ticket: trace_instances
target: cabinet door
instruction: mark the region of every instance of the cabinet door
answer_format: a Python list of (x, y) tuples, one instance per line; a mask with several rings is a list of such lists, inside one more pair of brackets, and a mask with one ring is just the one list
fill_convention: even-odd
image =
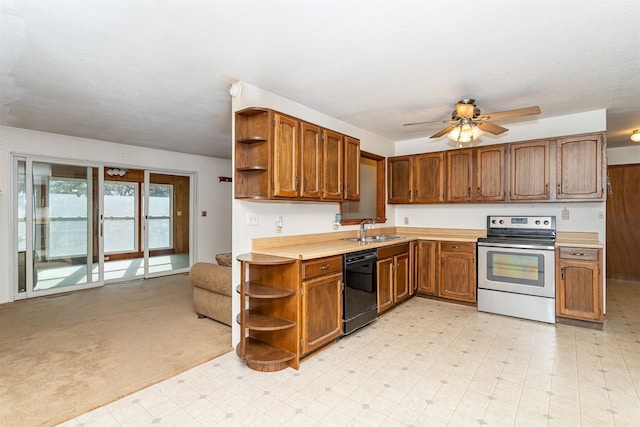
[(342, 273), (335, 273), (302, 282), (302, 311), (303, 315), (302, 336), (302, 346), (301, 353), (305, 354), (340, 336), (342, 332)]
[(548, 200), (550, 196), (549, 187), (549, 141), (540, 141), (525, 143), (515, 143), (510, 145), (510, 198), (513, 200)]
[(410, 203), (412, 199), (411, 190), (412, 192), (412, 156), (399, 156), (397, 157), (388, 158), (387, 162), (388, 172), (388, 180), (387, 184), (388, 188), (388, 203)]
[(602, 287), (600, 277), (599, 263), (561, 260), (557, 268), (557, 282), (556, 315), (564, 317), (570, 317), (576, 319), (603, 322), (602, 307)]
[(557, 140), (556, 193), (556, 199), (603, 199), (604, 195), (603, 180), (603, 141), (600, 135), (587, 137), (565, 138)]
[(447, 152), (447, 201), (452, 202), (462, 202), (472, 200), (471, 188), (472, 184), (472, 149), (461, 149)]
[(360, 140), (346, 136), (345, 139), (345, 173), (344, 177), (345, 183), (344, 200), (360, 200)]
[(396, 303), (402, 301), (410, 296), (409, 283), (409, 256), (407, 252), (403, 254), (394, 257), (394, 262), (393, 266), (394, 274), (393, 286), (394, 290), (394, 302)]
[(323, 141), (323, 156), (324, 160), (323, 165), (322, 181), (323, 181), (322, 199), (329, 200), (341, 200), (343, 196), (344, 147), (343, 135), (339, 133), (325, 129)]
[(278, 114), (274, 114), (274, 134), (273, 157), (273, 193), (275, 197), (299, 197), (299, 168), (298, 163), (299, 155), (298, 151), (299, 125), (298, 121), (289, 117)]
[(378, 314), (388, 309), (393, 305), (393, 257), (377, 261), (377, 288), (378, 310)]
[(416, 283), (418, 293), (433, 295), (437, 294), (435, 271), (436, 272), (435, 264), (436, 262), (436, 242), (432, 241), (419, 241), (416, 246), (415, 259), (414, 279)]
[(440, 264), (438, 290), (441, 297), (470, 302), (476, 302), (476, 278), (475, 253), (461, 252), (439, 252)]
[(476, 192), (474, 199), (480, 201), (499, 201), (505, 199), (504, 168), (505, 146), (492, 146), (477, 148), (475, 150), (475, 172)]
[(420, 203), (436, 203), (444, 201), (444, 152), (421, 154), (414, 156), (413, 187), (414, 188), (413, 201)]
[(300, 167), (301, 165), (300, 175), (302, 178), (300, 196), (307, 198), (320, 198), (322, 163), (322, 129), (318, 126), (302, 121), (301, 126), (300, 155)]

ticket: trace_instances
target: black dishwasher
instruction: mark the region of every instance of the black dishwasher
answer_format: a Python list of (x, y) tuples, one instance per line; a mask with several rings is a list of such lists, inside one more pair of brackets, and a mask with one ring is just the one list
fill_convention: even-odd
[(343, 311), (343, 333), (346, 335), (351, 333), (376, 319), (377, 315), (377, 291), (376, 272), (377, 250), (373, 249), (344, 254), (344, 270)]

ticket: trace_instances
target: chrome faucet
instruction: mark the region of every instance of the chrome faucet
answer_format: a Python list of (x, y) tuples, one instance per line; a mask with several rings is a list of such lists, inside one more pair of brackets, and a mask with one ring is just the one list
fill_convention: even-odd
[(375, 225), (375, 219), (371, 218), (364, 218), (366, 219), (362, 219), (360, 223), (359, 238), (360, 241), (365, 241), (366, 239), (366, 231), (365, 224), (368, 223)]

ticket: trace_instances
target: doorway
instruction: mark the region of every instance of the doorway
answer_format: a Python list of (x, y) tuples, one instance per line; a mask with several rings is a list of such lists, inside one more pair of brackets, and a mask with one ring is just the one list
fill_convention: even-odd
[(612, 165), (608, 167), (608, 176), (611, 188), (611, 193), (608, 197), (606, 205), (606, 278), (612, 279), (640, 281), (640, 236), (640, 164), (629, 164), (627, 165)]

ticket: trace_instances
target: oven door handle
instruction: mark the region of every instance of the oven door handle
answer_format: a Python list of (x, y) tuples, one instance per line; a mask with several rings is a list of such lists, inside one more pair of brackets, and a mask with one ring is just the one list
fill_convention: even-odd
[(528, 249), (543, 250), (547, 250), (551, 251), (555, 250), (555, 246), (539, 246), (535, 245), (517, 244), (512, 244), (506, 245), (496, 244), (478, 243), (477, 246), (480, 247), (488, 247), (508, 249)]

